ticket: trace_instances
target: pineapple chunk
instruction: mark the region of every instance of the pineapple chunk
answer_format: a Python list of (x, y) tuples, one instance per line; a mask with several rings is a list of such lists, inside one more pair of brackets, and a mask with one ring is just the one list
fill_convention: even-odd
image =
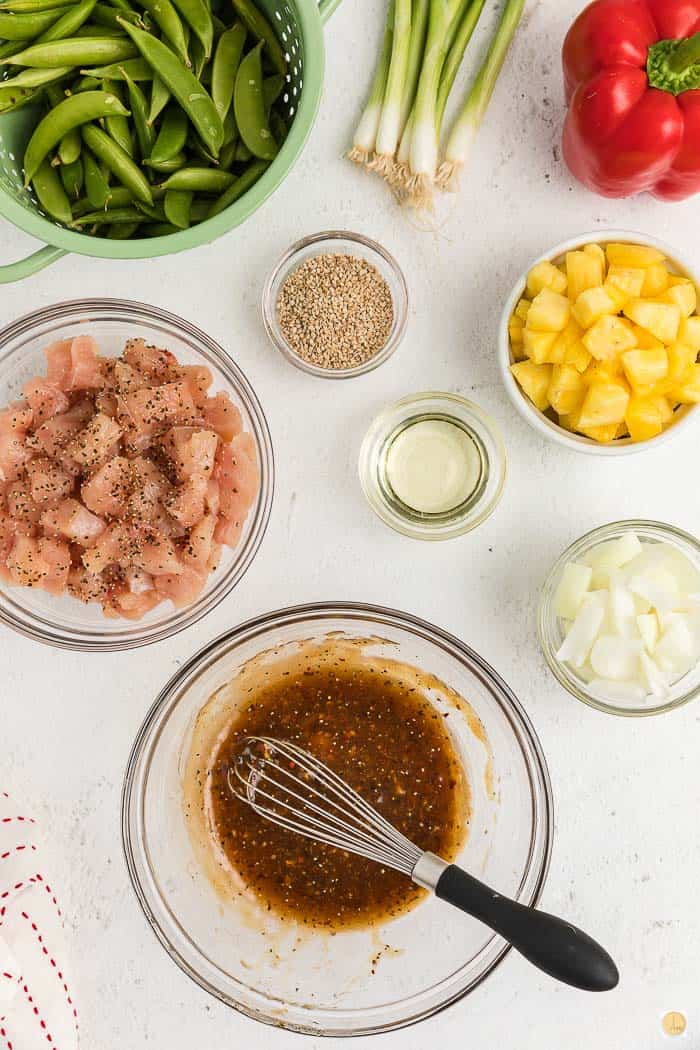
[(521, 319), (513, 315), (509, 323), (508, 329), (509, 333), (511, 352), (512, 357), (514, 361), (523, 360), (526, 356), (523, 344), (523, 324)]
[(647, 267), (641, 294), (642, 297), (649, 298), (653, 298), (662, 294), (668, 288), (669, 280), (669, 275), (666, 266), (663, 262), (654, 263)]
[(568, 281), (568, 293), (571, 301), (576, 302), (581, 294), (585, 291), (603, 284), (604, 274), (604, 267), (602, 261), (597, 257), (592, 257), (590, 253), (582, 251), (575, 251), (566, 253), (566, 266)]
[(622, 363), (625, 374), (630, 384), (638, 393), (640, 388), (650, 386), (667, 377), (669, 369), (669, 362), (667, 350), (663, 347), (656, 350), (629, 350), (622, 354)]
[(683, 382), (674, 387), (672, 393), (672, 397), (677, 401), (683, 404), (700, 403), (700, 364), (694, 364), (688, 376), (684, 378)]
[(515, 315), (520, 318), (524, 322), (526, 322), (530, 306), (530, 301), (522, 297), (519, 301), (515, 310)]
[(595, 383), (616, 383), (625, 382), (620, 358), (618, 358), (601, 361), (592, 361), (583, 374), (583, 379), (587, 386), (593, 385)]
[(570, 307), (569, 300), (564, 296), (553, 291), (549, 288), (543, 288), (532, 301), (528, 312), (526, 324), (527, 328), (535, 331), (554, 332), (562, 332), (566, 327), (570, 317)]
[(663, 431), (664, 424), (659, 405), (649, 398), (632, 396), (629, 401), (625, 415), (625, 419), (632, 441), (643, 441), (651, 439)]
[(700, 316), (693, 316), (686, 318), (682, 318), (679, 329), (678, 338), (680, 342), (693, 347), (700, 352)]
[(577, 298), (572, 311), (575, 319), (584, 329), (588, 329), (603, 315), (613, 314), (617, 313), (617, 306), (602, 286), (587, 288)]
[(544, 261), (535, 265), (528, 274), (526, 285), (529, 296), (533, 298), (544, 288), (551, 288), (553, 292), (561, 293), (565, 291), (567, 286), (567, 278), (552, 262)]
[(625, 294), (626, 298), (636, 298), (640, 297), (645, 277), (645, 270), (638, 268), (626, 267), (615, 265), (610, 266), (604, 286), (613, 285)]
[(624, 243), (608, 243), (606, 253), (609, 264), (638, 268), (645, 268), (655, 263), (663, 262), (665, 257), (662, 253), (653, 247)]
[(523, 339), (523, 331), (524, 325), (522, 319), (514, 314), (510, 317), (509, 326), (509, 334), (512, 343), (522, 343)]
[(605, 275), (605, 273), (607, 262), (604, 250), (599, 243), (591, 243), (584, 246), (583, 251), (592, 258), (598, 261), (602, 268), (602, 274)]
[(695, 286), (690, 280), (683, 279), (671, 285), (664, 293), (662, 297), (664, 301), (674, 303), (679, 306), (683, 317), (689, 317), (695, 312), (697, 305), (697, 294)]
[(677, 305), (651, 301), (642, 299), (632, 299), (624, 308), (625, 316), (648, 331), (663, 343), (669, 344), (677, 341), (681, 317), (681, 311)]
[(636, 341), (630, 325), (619, 317), (607, 314), (599, 318), (582, 337), (583, 344), (593, 357), (599, 360), (611, 359), (636, 346)]
[(637, 325), (632, 324), (632, 329), (636, 341), (635, 346), (640, 349), (657, 349), (664, 346), (662, 342), (655, 338), (651, 333)]
[(552, 370), (552, 374), (547, 393), (548, 400), (553, 409), (559, 414), (569, 414), (575, 411), (582, 404), (586, 389), (583, 379), (575, 367), (571, 365), (555, 365)]
[(589, 429), (614, 425), (615, 430), (624, 419), (630, 396), (625, 386), (619, 383), (601, 381), (593, 384), (589, 387), (583, 402), (579, 423), (579, 428), (584, 432)]
[(593, 427), (581, 427), (580, 423), (578, 428), (582, 434), (602, 444), (609, 444), (619, 436), (620, 425), (612, 424)]
[(526, 327), (523, 331), (523, 346), (525, 354), (530, 358), (532, 362), (538, 365), (546, 363), (552, 347), (556, 338), (556, 333), (552, 332), (536, 332), (531, 330)]
[(585, 372), (592, 359), (592, 356), (580, 340), (575, 343), (566, 349), (563, 363), (567, 364), (571, 364), (581, 373)]
[(552, 373), (552, 366), (547, 364), (536, 364), (531, 361), (524, 361), (511, 365), (511, 371), (519, 385), (527, 396), (540, 411), (544, 411), (549, 405), (547, 395)]
[(668, 358), (668, 378), (673, 382), (678, 382), (682, 380), (696, 362), (697, 358), (697, 350), (693, 347), (685, 345), (679, 341), (670, 345), (667, 350)]

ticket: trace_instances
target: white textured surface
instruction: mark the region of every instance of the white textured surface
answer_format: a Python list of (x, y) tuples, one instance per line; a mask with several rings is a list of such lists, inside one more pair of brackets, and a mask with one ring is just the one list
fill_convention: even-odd
[[(676, 444), (620, 461), (594, 460), (545, 444), (511, 410), (498, 380), (493, 339), (501, 301), (529, 259), (565, 237), (599, 227), (637, 228), (665, 239), (693, 257), (700, 201), (670, 207), (647, 199), (624, 202), (601, 201), (572, 183), (557, 157), (562, 113), (558, 49), (578, 0), (529, 2), (527, 20), (501, 81), (463, 187), (439, 233), (420, 232), (394, 206), (383, 187), (343, 161), (374, 54), (381, 16), (379, 0), (346, 0), (326, 28), (328, 55), (324, 103), (303, 158), (273, 199), (248, 223), (210, 247), (152, 262), (119, 264), (74, 257), (17, 286), (0, 288), (0, 323), (59, 299), (106, 295), (139, 298), (181, 313), (204, 327), (233, 352), (261, 396), (272, 430), (277, 462), (277, 490), (271, 525), (260, 554), (236, 593), (202, 623), (164, 644), (131, 653), (98, 657), (52, 651), (1, 630), (2, 758), (0, 784), (38, 810), (55, 839), (63, 902), (70, 913), (85, 1047), (282, 1050), (299, 1038), (254, 1024), (208, 998), (174, 968), (148, 929), (127, 883), (119, 845), (119, 794), (124, 763), (143, 714), (163, 683), (183, 660), (218, 632), (255, 613), (298, 601), (337, 597), (383, 603), (410, 610), (454, 631), (487, 657), (514, 687), (535, 723), (550, 763), (558, 815), (554, 857), (543, 903), (601, 936), (623, 969), (619, 991), (591, 998), (541, 977), (513, 953), (472, 997), (425, 1024), (382, 1040), (391, 1050), (420, 1050), (429, 1044), (469, 1050), (583, 1048), (651, 1050), (667, 1044), (659, 1019), (671, 1007), (688, 1012), (689, 1029), (678, 1045), (700, 1046), (700, 908), (697, 891), (700, 789), (697, 771), (700, 706), (693, 704), (671, 716), (634, 722), (605, 717), (579, 705), (556, 686), (538, 653), (533, 622), (538, 587), (559, 550), (591, 526), (628, 516), (657, 517), (697, 532), (700, 521), (697, 452), (700, 429), (691, 429)], [(459, 391), (491, 411), (505, 432), (511, 469), (503, 501), (494, 516), (473, 535), (444, 544), (420, 544), (392, 534), (367, 510), (354, 467), (361, 437), (372, 416), (389, 400), (425, 388)], [(259, 319), (260, 287), (273, 260), (297, 237), (329, 226), (352, 228), (376, 237), (395, 253), (407, 273), (412, 305), (407, 339), (392, 360), (370, 376), (339, 385), (313, 380), (290, 368), (267, 344)], [(18, 257), (34, 246), (28, 237), (1, 225), (2, 262)]]

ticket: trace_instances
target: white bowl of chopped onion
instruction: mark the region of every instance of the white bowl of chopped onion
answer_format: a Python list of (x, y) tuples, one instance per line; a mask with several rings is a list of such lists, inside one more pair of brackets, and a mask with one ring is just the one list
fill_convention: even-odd
[(578, 539), (558, 558), (541, 590), (538, 612), (538, 635), (547, 664), (559, 683), (573, 696), (602, 712), (626, 716), (644, 716), (673, 710), (700, 695), (700, 539), (672, 525), (653, 521), (629, 520), (601, 526)]
[(700, 281), (696, 276), (692, 265), (684, 261), (675, 250), (660, 240), (635, 231), (615, 230), (601, 230), (573, 237), (553, 247), (533, 261), (518, 278), (505, 302), (498, 329), (498, 365), (505, 388), (513, 405), (522, 418), (542, 436), (570, 450), (605, 457), (635, 454), (672, 439), (691, 424), (698, 414), (698, 404), (685, 404), (675, 408), (672, 422), (660, 433), (646, 440), (633, 441), (628, 435), (605, 443), (569, 429), (559, 423), (551, 410), (541, 411), (526, 394), (516, 380), (511, 369), (516, 360), (509, 332), (509, 323), (526, 289), (528, 274), (540, 263), (562, 265), (567, 253), (581, 250), (587, 245), (605, 246), (614, 242), (657, 249), (664, 255), (670, 272), (689, 278), (700, 288)]

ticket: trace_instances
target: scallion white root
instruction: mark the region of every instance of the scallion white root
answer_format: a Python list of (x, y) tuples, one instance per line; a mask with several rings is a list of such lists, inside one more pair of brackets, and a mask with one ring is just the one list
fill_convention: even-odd
[(474, 140), (485, 115), (506, 56), (515, 32), (522, 16), (525, 0), (506, 0), (500, 22), (482, 66), (473, 84), (465, 103), (452, 128), (445, 151), (445, 158), (438, 172), (437, 181), (440, 188), (453, 188), (460, 172), (467, 160)]

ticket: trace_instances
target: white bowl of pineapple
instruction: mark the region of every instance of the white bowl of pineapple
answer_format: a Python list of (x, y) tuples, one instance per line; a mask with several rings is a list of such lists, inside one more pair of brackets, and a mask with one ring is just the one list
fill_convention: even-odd
[(607, 456), (634, 453), (666, 439), (689, 423), (700, 402), (700, 321), (696, 283), (689, 269), (669, 247), (651, 237), (623, 231), (604, 231), (568, 240), (538, 259), (518, 280), (505, 306), (499, 329), (499, 363), (507, 392), (520, 414), (542, 434), (573, 450)]

